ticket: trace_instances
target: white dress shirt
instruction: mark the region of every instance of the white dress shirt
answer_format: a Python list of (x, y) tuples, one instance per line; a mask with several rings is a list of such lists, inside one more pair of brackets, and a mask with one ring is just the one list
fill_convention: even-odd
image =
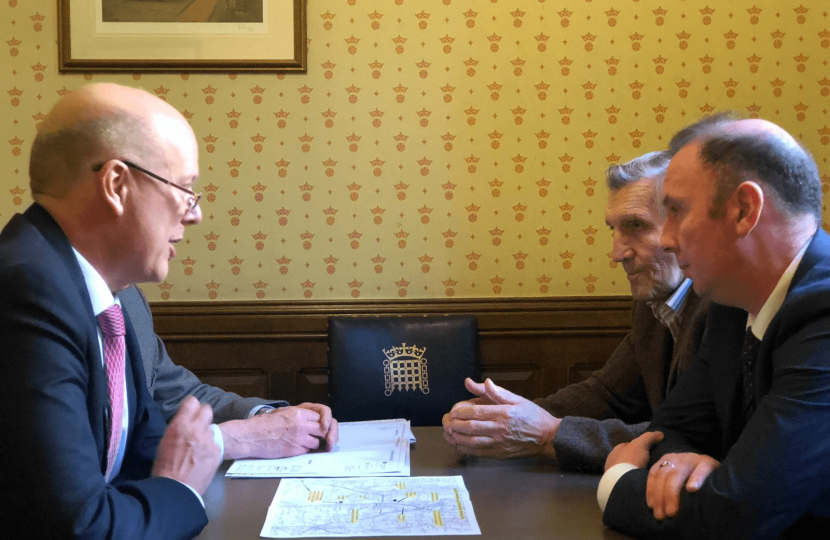
[[(104, 280), (94, 267), (73, 247), (73, 251), (81, 269), (94, 313), (96, 317), (101, 313), (114, 304), (121, 306), (120, 301), (112, 293)], [(123, 462), (128, 434), (130, 417), (126, 383), (127, 378), (125, 373), (123, 392), (124, 392), (122, 423), (122, 429), (117, 456), (110, 478), (113, 479), (117, 477)], [(213, 438), (220, 450), (220, 457), (224, 452), (223, 438), (219, 427), (212, 423)], [(97, 331), (101, 363), (103, 367), (105, 361), (104, 357), (103, 334), (99, 326)], [(184, 482), (180, 482), (191, 490), (204, 508), (204, 501), (197, 491)]]

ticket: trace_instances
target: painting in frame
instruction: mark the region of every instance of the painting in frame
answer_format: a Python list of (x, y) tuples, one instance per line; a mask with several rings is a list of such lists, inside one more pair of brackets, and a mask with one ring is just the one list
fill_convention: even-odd
[(305, 71), (307, 65), (306, 22), (306, 0), (58, 0), (58, 23), (59, 71), (64, 72), (211, 71)]

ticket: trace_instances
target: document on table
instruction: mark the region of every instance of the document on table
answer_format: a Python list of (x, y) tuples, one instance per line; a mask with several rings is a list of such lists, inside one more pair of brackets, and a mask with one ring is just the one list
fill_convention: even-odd
[(227, 470), (226, 477), (251, 477), (258, 478), (380, 476), (409, 476), (410, 472), (409, 444), (411, 432), (408, 420), (384, 420), (384, 421), (344, 423), (339, 424), (339, 442), (331, 452), (318, 452), (280, 459), (254, 459), (238, 460)]
[(417, 442), (411, 429), (411, 425), (409, 420), (401, 419), (384, 419), (380, 420), (360, 421), (351, 422), (347, 422), (339, 425), (355, 426), (364, 425), (373, 425), (381, 427), (390, 424), (397, 424), (401, 422), (405, 422), (405, 433), (409, 440), (410, 444), (413, 444)]
[(272, 538), (350, 537), (361, 536), (410, 536), (481, 535), (466, 487), (461, 476), (446, 477), (299, 479), (285, 479), (281, 481), (267, 514), (261, 537)]

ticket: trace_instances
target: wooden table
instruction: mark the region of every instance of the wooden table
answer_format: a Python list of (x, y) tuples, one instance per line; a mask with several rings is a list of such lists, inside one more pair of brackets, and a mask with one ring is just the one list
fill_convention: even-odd
[[(603, 527), (599, 508), (596, 501), (596, 491), (600, 476), (559, 471), (552, 461), (543, 459), (497, 460), (461, 456), (443, 440), (441, 427), (412, 428), (417, 440), (411, 450), (411, 476), (442, 476), (461, 475), (469, 492), (483, 540), (584, 539), (621, 539), (625, 537)], [(279, 484), (279, 479), (226, 479), (224, 475), (226, 463), (216, 475), (204, 497), (210, 522), (198, 538), (205, 540), (258, 540), (267, 511)]]

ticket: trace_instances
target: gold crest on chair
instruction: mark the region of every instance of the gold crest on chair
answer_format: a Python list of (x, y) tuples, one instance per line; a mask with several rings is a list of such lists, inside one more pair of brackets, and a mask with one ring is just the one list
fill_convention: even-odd
[(427, 347), (419, 348), (415, 345), (408, 346), (403, 342), (400, 347), (395, 346), (388, 350), (382, 349), (386, 358), (383, 362), (385, 386), (385, 396), (391, 396), (394, 390), (405, 391), (420, 389), (423, 394), (429, 394), (427, 360), (424, 356)]
[(468, 315), (330, 317), (328, 321), (328, 359), (330, 371), (330, 401), (333, 413), (339, 421), (359, 421), (395, 418), (408, 418), (414, 426), (441, 426), (443, 416), (455, 403), (473, 397), (464, 386), (466, 376), (478, 381), (479, 373), (477, 326), (475, 317)]

